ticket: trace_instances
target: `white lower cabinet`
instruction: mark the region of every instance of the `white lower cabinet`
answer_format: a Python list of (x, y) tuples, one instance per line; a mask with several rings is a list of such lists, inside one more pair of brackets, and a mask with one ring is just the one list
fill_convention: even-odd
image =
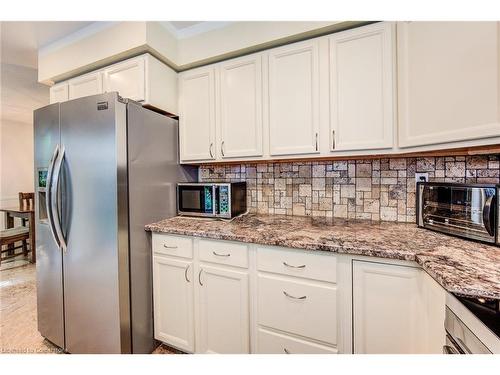
[(212, 266), (201, 263), (198, 275), (197, 312), (197, 338), (196, 353), (246, 354), (250, 351), (249, 303), (248, 274), (246, 270), (239, 271), (222, 266)]
[(287, 278), (271, 275), (258, 275), (258, 295), (257, 299), (258, 307), (258, 323), (263, 326), (272, 328), (335, 345), (337, 341), (336, 318), (336, 289), (334, 284), (322, 284), (304, 280)]
[(152, 241), (153, 253), (153, 285), (155, 338), (178, 349), (193, 353), (233, 353), (320, 354), (337, 353), (398, 354), (441, 353), (444, 339), (445, 290), (415, 263), (409, 262), (292, 249), (154, 233)]
[(258, 349), (258, 354), (336, 354), (337, 350), (333, 348), (313, 342), (307, 341), (306, 340), (281, 333), (275, 332), (261, 328), (259, 328), (257, 333)]
[(353, 333), (354, 353), (377, 354), (417, 354), (421, 353), (434, 354), (441, 353), (445, 336), (444, 323), (445, 291), (420, 268), (408, 266), (353, 260)]
[(164, 256), (153, 256), (154, 312), (154, 334), (156, 339), (167, 343), (179, 349), (189, 352), (195, 352), (194, 338), (193, 279), (193, 261), (182, 260)]

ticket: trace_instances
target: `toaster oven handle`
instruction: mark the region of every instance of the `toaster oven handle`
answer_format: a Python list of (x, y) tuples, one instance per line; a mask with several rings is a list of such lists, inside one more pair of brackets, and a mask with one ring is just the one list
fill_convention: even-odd
[(483, 223), (485, 227), (486, 230), (490, 236), (494, 236), (494, 227), (495, 216), (494, 214), (495, 210), (495, 206), (494, 208), (496, 201), (495, 196), (490, 196), (486, 201), (483, 210)]

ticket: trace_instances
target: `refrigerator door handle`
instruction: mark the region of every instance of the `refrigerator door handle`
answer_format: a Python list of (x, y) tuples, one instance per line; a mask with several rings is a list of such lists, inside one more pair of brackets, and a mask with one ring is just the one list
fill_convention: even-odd
[(45, 201), (46, 201), (47, 213), (47, 220), (49, 225), (50, 231), (58, 247), (60, 246), (60, 241), (56, 233), (53, 220), (53, 213), (51, 208), (52, 184), (54, 165), (58, 156), (59, 152), (59, 145), (56, 145), (51, 160), (50, 159), (47, 175), (47, 185)]
[(59, 213), (58, 197), (59, 195), (59, 185), (60, 175), (62, 164), (64, 158), (65, 150), (64, 146), (61, 146), (59, 154), (54, 166), (53, 177), (51, 185), (51, 189), (54, 194), (51, 194), (50, 200), (52, 204), (50, 204), (53, 215), (54, 226), (58, 237), (59, 238), (60, 246), (64, 252), (66, 252), (67, 246), (62, 229), (61, 224)]

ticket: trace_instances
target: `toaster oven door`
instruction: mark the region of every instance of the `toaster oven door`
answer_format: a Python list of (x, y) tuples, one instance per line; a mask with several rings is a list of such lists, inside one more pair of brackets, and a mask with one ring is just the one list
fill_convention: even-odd
[(422, 226), (447, 233), (487, 242), (494, 243), (496, 235), (497, 207), (497, 187), (478, 187), (470, 185), (451, 185), (425, 185), (421, 187), (420, 212), (419, 222)]

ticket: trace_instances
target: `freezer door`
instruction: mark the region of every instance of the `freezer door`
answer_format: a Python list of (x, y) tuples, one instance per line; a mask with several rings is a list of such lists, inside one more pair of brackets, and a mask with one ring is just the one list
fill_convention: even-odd
[(35, 222), (37, 263), (36, 261), (37, 284), (37, 313), (38, 329), (41, 335), (59, 347), (64, 348), (64, 328), (63, 305), (62, 253), (53, 235), (48, 218), (50, 207), (46, 205), (48, 181), (46, 179), (53, 154), (60, 141), (59, 120), (59, 103), (40, 108), (34, 112), (34, 139), (35, 179)]
[[(130, 353), (130, 332), (129, 309), (128, 272), (126, 178), (126, 105), (117, 101), (116, 93), (81, 98), (61, 104), (61, 148), (65, 148), (65, 156), (62, 165), (60, 187), (61, 199), (60, 203), (61, 223), (67, 247), (64, 257), (64, 273), (66, 348), (69, 353)], [(117, 203), (125, 198), (124, 205)]]

